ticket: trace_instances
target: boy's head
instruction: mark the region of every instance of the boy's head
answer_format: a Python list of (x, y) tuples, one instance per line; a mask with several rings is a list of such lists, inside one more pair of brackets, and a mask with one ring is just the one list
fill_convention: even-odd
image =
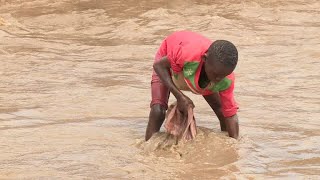
[(238, 52), (236, 48), (231, 42), (224, 40), (217, 40), (212, 43), (204, 57), (205, 63), (205, 71), (208, 78), (211, 82), (218, 82), (228, 75), (232, 73), (235, 68), (237, 64), (238, 58)]

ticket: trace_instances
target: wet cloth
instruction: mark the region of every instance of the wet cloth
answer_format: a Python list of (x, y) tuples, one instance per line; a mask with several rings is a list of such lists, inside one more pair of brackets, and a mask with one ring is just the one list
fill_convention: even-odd
[(196, 122), (194, 117), (193, 108), (191, 107), (188, 108), (188, 112), (187, 116), (185, 116), (179, 111), (177, 107), (177, 103), (173, 103), (169, 108), (167, 112), (166, 117), (165, 127), (167, 132), (178, 138), (178, 140), (190, 140), (195, 138), (197, 132), (196, 127)]

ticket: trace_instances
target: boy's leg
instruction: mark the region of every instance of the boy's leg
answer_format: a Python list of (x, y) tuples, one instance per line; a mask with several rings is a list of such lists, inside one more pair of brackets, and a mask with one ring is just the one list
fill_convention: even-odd
[(151, 108), (149, 116), (149, 120), (146, 131), (145, 139), (146, 141), (150, 139), (154, 133), (158, 132), (160, 130), (161, 126), (163, 123), (165, 118), (165, 114), (168, 107), (168, 101), (170, 93), (168, 89), (161, 81), (158, 76), (153, 76), (151, 84), (151, 90), (152, 100), (150, 106)]
[(165, 114), (166, 110), (163, 106), (159, 104), (156, 104), (151, 107), (151, 108), (149, 116), (149, 120), (148, 125), (146, 130), (145, 139), (147, 141), (151, 138), (153, 134), (159, 131), (162, 125), (165, 118)]
[[(150, 104), (151, 109), (149, 115), (149, 120), (146, 131), (145, 138), (146, 141), (150, 139), (154, 133), (158, 132), (160, 129), (163, 123), (165, 118), (165, 114), (168, 107), (168, 101), (170, 93), (169, 89), (164, 85), (158, 76), (155, 71), (153, 71), (151, 83), (151, 92), (152, 100)], [(159, 61), (161, 58), (160, 51), (158, 51), (155, 58), (155, 62)], [(164, 43), (163, 42), (162, 46), (166, 44)]]
[(221, 108), (221, 104), (220, 97), (218, 93), (214, 93), (210, 95), (203, 96), (204, 98), (210, 106), (215, 113), (218, 118), (220, 123), (221, 131), (227, 131), (226, 125), (225, 118), (222, 113)]

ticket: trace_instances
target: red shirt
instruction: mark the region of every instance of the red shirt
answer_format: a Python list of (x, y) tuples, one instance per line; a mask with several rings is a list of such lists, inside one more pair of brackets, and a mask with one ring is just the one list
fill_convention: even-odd
[[(166, 55), (169, 61), (170, 61), (171, 67), (174, 73), (178, 73), (182, 71), (185, 63), (190, 62), (202, 62), (202, 57), (207, 51), (209, 47), (212, 43), (212, 41), (205, 37), (199, 34), (193, 32), (187, 31), (180, 31), (172, 34), (167, 37), (163, 42), (160, 47), (159, 52), (162, 57)], [(235, 101), (233, 92), (234, 88), (234, 73), (231, 74), (226, 77), (232, 81), (229, 87), (223, 91), (219, 91), (221, 102), (222, 108), (222, 112), (225, 117), (229, 117), (235, 115), (237, 112), (238, 107)]]
[(193, 61), (199, 61), (201, 60), (201, 56), (205, 54), (212, 42), (212, 41), (201, 35), (193, 32), (187, 31), (180, 31), (172, 34), (167, 37), (162, 44), (159, 50), (161, 55), (166, 56), (167, 56), (168, 60), (170, 61), (172, 70), (177, 73), (182, 71), (185, 62), (188, 61), (188, 62)]

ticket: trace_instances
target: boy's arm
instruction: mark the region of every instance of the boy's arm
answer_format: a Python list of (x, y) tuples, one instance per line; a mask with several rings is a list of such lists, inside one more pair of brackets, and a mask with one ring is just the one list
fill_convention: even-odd
[(237, 139), (239, 135), (239, 130), (238, 117), (236, 113), (235, 115), (234, 115), (230, 117), (226, 117), (225, 120), (226, 126), (229, 136), (234, 138)]
[(180, 111), (187, 114), (188, 108), (189, 104), (190, 105), (193, 107), (194, 107), (193, 102), (178, 89), (173, 82), (171, 76), (169, 72), (171, 67), (171, 65), (167, 57), (165, 56), (159, 61), (155, 63), (154, 63), (153, 67), (155, 71), (164, 84), (167, 86), (171, 93), (176, 97), (177, 101), (177, 105)]
[(203, 96), (210, 106), (215, 113), (218, 118), (220, 122), (220, 126), (222, 131), (227, 131), (229, 136), (234, 138), (237, 139), (239, 134), (239, 130), (238, 117), (236, 113), (228, 117), (225, 117), (222, 112), (220, 96), (216, 93), (213, 94), (205, 96)]
[(166, 56), (162, 58), (161, 59), (161, 60), (155, 63), (154, 63), (153, 67), (155, 71), (162, 81), (168, 88), (177, 99), (184, 95), (183, 94), (179, 89), (178, 91), (178, 89), (173, 82), (170, 74), (169, 73), (171, 66), (170, 62), (169, 61)]
[(226, 127), (228, 132), (229, 136), (237, 139), (239, 134), (239, 129), (238, 118), (237, 114), (238, 106), (234, 98), (234, 94), (235, 78), (234, 73), (231, 74), (226, 77), (231, 80), (231, 84), (229, 88), (225, 90), (219, 92), (220, 97), (221, 101), (222, 108), (221, 108), (223, 115), (225, 118)]

